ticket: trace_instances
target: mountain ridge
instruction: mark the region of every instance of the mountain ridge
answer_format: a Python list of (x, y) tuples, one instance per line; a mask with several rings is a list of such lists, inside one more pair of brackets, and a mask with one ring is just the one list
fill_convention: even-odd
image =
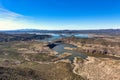
[(98, 29), (94, 30), (47, 30), (33, 29), (20, 29), (16, 30), (10, 30), (0, 31), (0, 32), (9, 33), (31, 33), (29, 32), (38, 33), (74, 33), (87, 34), (100, 34), (113, 35), (120, 35), (120, 29), (100, 29), (96, 30)]

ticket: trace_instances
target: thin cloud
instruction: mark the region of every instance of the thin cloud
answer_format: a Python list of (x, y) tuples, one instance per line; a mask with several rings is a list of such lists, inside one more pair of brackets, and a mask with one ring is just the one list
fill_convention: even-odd
[(14, 19), (20, 18), (24, 18), (24, 16), (13, 12), (3, 8), (0, 8), (0, 18), (4, 18), (5, 19), (6, 18), (15, 20)]
[(27, 19), (26, 21), (27, 17), (22, 15), (8, 10), (3, 8), (0, 8), (0, 30), (6, 30), (19, 29), (26, 27), (24, 26), (28, 27), (30, 25), (26, 23)]
[(27, 28), (34, 29), (32, 28), (37, 29), (41, 29), (39, 28), (44, 29), (44, 28), (47, 29), (48, 25), (46, 28), (46, 25), (39, 23), (38, 24), (30, 21), (29, 19), (31, 19), (31, 17), (25, 16), (22, 15), (8, 10), (3, 8), (0, 8), (0, 30), (8, 30), (23, 29)]

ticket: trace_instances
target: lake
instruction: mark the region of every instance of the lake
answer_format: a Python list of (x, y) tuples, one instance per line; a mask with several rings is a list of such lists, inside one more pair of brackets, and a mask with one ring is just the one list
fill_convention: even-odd
[[(73, 60), (74, 59), (74, 57), (81, 57), (81, 58), (86, 59), (87, 58), (87, 55), (83, 54), (83, 53), (80, 53), (76, 51), (73, 51), (73, 50), (67, 50), (67, 49), (65, 49), (65, 47), (68, 47), (68, 48), (77, 48), (78, 47), (71, 44), (65, 44), (65, 43), (56, 42), (56, 43), (54, 43), (55, 40), (58, 40), (62, 38), (72, 37), (71, 36), (77, 37), (77, 38), (89, 38), (89, 35), (88, 34), (54, 34), (54, 33), (45, 33), (45, 34), (43, 34), (43, 35), (51, 35), (52, 36), (51, 38), (47, 38), (45, 40), (42, 40), (42, 41), (47, 41), (47, 42), (50, 42), (56, 45), (54, 48), (51, 49), (55, 51), (58, 53), (58, 55), (62, 54), (66, 52), (66, 53), (69, 53), (72, 54), (71, 56), (65, 57), (65, 59), (70, 59), (70, 60)], [(36, 35), (42, 35), (42, 33)], [(56, 45), (57, 44), (57, 45)]]
[(73, 46), (75, 45), (61, 43), (61, 44), (58, 45), (53, 48), (54, 51), (58, 52), (58, 56), (59, 54), (68, 53), (72, 54), (72, 55), (64, 58), (67, 59), (73, 60), (75, 56), (76, 57), (81, 57), (82, 59), (86, 59), (87, 57), (88, 56), (82, 53), (76, 52), (78, 51), (69, 50), (65, 49), (65, 47), (72, 48), (77, 48), (77, 46)]
[(51, 38), (47, 38), (42, 41), (48, 41), (48, 42), (60, 39), (62, 38), (71, 37), (73, 36), (79, 38), (89, 38), (89, 35), (87, 34), (60, 34), (48, 33), (35, 33), (38, 35), (51, 35), (52, 37)]

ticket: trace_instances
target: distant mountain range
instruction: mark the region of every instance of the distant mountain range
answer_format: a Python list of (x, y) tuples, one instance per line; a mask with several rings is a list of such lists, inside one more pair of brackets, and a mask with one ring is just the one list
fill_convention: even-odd
[(0, 31), (1, 32), (13, 34), (27, 33), (76, 33), (89, 34), (103, 34), (116, 35), (120, 35), (120, 29), (107, 29), (93, 30), (45, 30), (31, 29), (22, 29), (18, 30), (12, 30)]
[(12, 34), (0, 33), (0, 42), (4, 42), (15, 41), (25, 41), (38, 40), (42, 40), (47, 38), (51, 38), (53, 36), (49, 35), (43, 35), (29, 34)]

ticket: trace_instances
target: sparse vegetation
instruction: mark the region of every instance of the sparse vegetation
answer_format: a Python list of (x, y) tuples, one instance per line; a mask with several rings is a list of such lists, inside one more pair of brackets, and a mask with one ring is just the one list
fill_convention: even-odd
[[(76, 51), (80, 51), (79, 52), (87, 54), (89, 56), (100, 57), (98, 56), (103, 57), (109, 57), (109, 58), (113, 56), (110, 56), (112, 55), (115, 56), (113, 55), (118, 55), (119, 57), (120, 53), (119, 51), (120, 49), (120, 41), (118, 41), (118, 37), (117, 36), (117, 40), (114, 36), (112, 40), (110, 39), (109, 41), (109, 37), (107, 38), (108, 37), (102, 38), (98, 37), (92, 38), (79, 38), (72, 37), (68, 38), (65, 38), (61, 40), (69, 44), (72, 44), (78, 46), (78, 49), (77, 47)], [(113, 58), (117, 58), (115, 57), (113, 57)], [(118, 57), (117, 59), (119, 59)]]
[[(85, 76), (82, 76), (78, 74), (83, 74), (79, 72), (83, 69), (82, 68), (84, 69), (85, 62), (93, 61), (88, 58), (89, 59), (85, 59), (78, 57), (76, 59), (76, 64), (75, 66), (74, 61), (66, 62), (59, 59), (63, 59), (64, 57), (72, 55), (73, 54), (68, 54), (68, 53), (56, 55), (56, 53), (49, 47), (47, 42), (41, 42), (31, 39), (28, 38), (28, 40), (23, 40), (23, 37), (22, 40), (2, 41), (0, 43), (0, 80), (87, 80)], [(115, 53), (114, 49), (119, 49), (120, 45), (120, 44), (119, 40), (118, 42), (111, 41), (110, 42), (111, 38), (108, 42), (107, 39), (101, 38), (81, 38), (69, 37), (71, 38), (66, 38), (59, 40), (63, 43), (67, 43), (72, 44), (78, 46), (77, 48), (70, 49), (71, 50), (84, 53), (85, 55), (86, 53), (88, 57), (90, 56), (94, 56), (99, 63), (99, 59), (100, 59), (102, 63), (102, 57), (104, 61), (105, 59), (103, 58), (107, 58), (117, 60), (115, 59), (119, 60), (120, 58), (118, 57), (108, 55), (112, 53), (109, 52), (113, 52)], [(22, 36), (26, 39), (26, 36), (29, 36), (27, 35)], [(119, 62), (114, 62), (118, 65)], [(65, 48), (67, 49), (69, 50), (69, 48)], [(6, 37), (10, 38), (9, 36)], [(38, 36), (37, 38), (34, 39), (38, 39)], [(3, 37), (5, 36), (3, 35), (2, 35)], [(94, 64), (89, 64), (92, 65)], [(19, 36), (21, 36), (20, 34)], [(97, 64), (99, 64), (98, 62)], [(94, 70), (93, 68), (92, 70)], [(79, 65), (80, 64), (82, 65)]]
[[(14, 42), (1, 42), (0, 45), (0, 52), (1, 50), (0, 57), (0, 75), (0, 80), (85, 80), (82, 77), (77, 75), (72, 72), (72, 65), (67, 63), (60, 63), (62, 62), (56, 63), (52, 62), (52, 58), (53, 59), (58, 57), (53, 54), (52, 55), (51, 49), (49, 52), (49, 48), (45, 48), (47, 47), (43, 45), (43, 43), (35, 41), (18, 41)], [(27, 58), (28, 60), (25, 59)]]

